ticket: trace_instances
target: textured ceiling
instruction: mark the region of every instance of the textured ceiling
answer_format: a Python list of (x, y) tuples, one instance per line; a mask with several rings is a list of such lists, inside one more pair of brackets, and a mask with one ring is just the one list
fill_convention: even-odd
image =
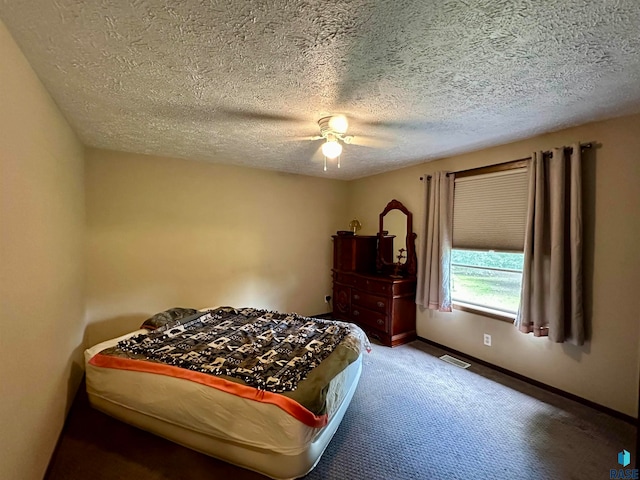
[[(640, 0), (472, 0), (324, 1), (116, 0), (0, 0), (0, 16), (84, 143), (91, 146), (279, 170), (294, 173), (351, 179), (603, 118), (640, 111)], [(340, 171), (332, 163), (325, 174), (317, 151), (321, 142), (301, 139), (319, 133), (317, 120), (326, 113), (345, 113), (350, 120), (349, 134), (373, 136), (389, 142), (385, 148), (345, 145)]]

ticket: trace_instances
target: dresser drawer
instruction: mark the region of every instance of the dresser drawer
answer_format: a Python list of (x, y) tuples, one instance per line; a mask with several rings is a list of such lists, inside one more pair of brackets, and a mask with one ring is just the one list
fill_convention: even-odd
[(351, 303), (351, 291), (350, 287), (337, 284), (334, 284), (333, 293), (333, 313), (335, 317), (343, 319), (345, 318), (349, 318)]
[(363, 324), (384, 332), (389, 333), (389, 325), (388, 316), (382, 313), (370, 310), (355, 304), (351, 308), (351, 318), (357, 323)]
[(355, 283), (355, 279), (354, 275), (348, 274), (349, 273), (334, 272), (334, 281), (341, 284), (353, 286)]
[(389, 313), (389, 304), (393, 301), (389, 297), (379, 296), (357, 290), (353, 290), (351, 296), (352, 303), (355, 305), (361, 306), (374, 311), (385, 313)]
[(393, 290), (392, 288), (393, 284), (389, 282), (360, 277), (354, 277), (354, 282), (352, 285), (356, 287), (361, 290), (372, 293), (383, 294), (392, 294)]

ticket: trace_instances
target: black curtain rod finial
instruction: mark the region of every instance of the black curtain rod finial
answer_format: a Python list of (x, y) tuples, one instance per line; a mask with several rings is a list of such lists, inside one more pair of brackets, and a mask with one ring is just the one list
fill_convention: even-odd
[[(426, 178), (427, 182), (428, 181), (432, 179), (432, 175), (427, 175)], [(447, 178), (450, 174), (450, 172), (447, 172), (446, 174)], [(420, 177), (421, 182), (423, 179), (424, 181), (424, 177)]]

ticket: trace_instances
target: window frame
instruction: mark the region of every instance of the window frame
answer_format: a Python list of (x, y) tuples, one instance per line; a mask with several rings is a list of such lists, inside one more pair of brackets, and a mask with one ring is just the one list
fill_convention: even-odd
[[(452, 298), (452, 304), (454, 309), (485, 316), (507, 322), (513, 323), (517, 315), (517, 313), (510, 312), (503, 310), (492, 308), (487, 306), (479, 305), (458, 300)], [(451, 261), (451, 266), (458, 266), (474, 268), (497, 271), (501, 271), (513, 273), (522, 273), (522, 270), (488, 267), (483, 267), (475, 265), (469, 265), (455, 264)], [(476, 250), (474, 251), (485, 252), (495, 251), (503, 253), (522, 253), (520, 252), (493, 250)], [(466, 250), (464, 249), (451, 249), (454, 250)], [(451, 273), (451, 277), (453, 280), (453, 273)]]
[[(530, 157), (502, 163), (486, 166), (468, 169), (455, 172), (455, 178), (462, 178), (523, 168), (528, 168), (530, 164)], [(517, 315), (513, 313), (467, 303), (457, 300), (452, 300), (452, 305), (454, 309), (506, 322), (513, 323)], [(511, 254), (516, 252), (507, 252)], [(452, 250), (456, 248), (452, 246)]]
[(454, 173), (456, 178), (462, 178), (504, 171), (521, 168), (528, 168), (530, 162), (530, 158), (522, 159), (486, 166), (463, 170)]
[(479, 307), (475, 305), (468, 304), (454, 300), (452, 300), (452, 305), (454, 309), (498, 320), (510, 323), (514, 322), (517, 314), (512, 314), (487, 308)]

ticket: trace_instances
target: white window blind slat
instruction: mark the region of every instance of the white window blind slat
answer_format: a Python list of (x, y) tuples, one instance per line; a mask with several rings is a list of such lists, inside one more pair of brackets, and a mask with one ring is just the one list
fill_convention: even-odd
[(523, 251), (527, 204), (527, 167), (507, 171), (467, 177), (455, 180), (454, 199), (453, 248), (513, 251)]

